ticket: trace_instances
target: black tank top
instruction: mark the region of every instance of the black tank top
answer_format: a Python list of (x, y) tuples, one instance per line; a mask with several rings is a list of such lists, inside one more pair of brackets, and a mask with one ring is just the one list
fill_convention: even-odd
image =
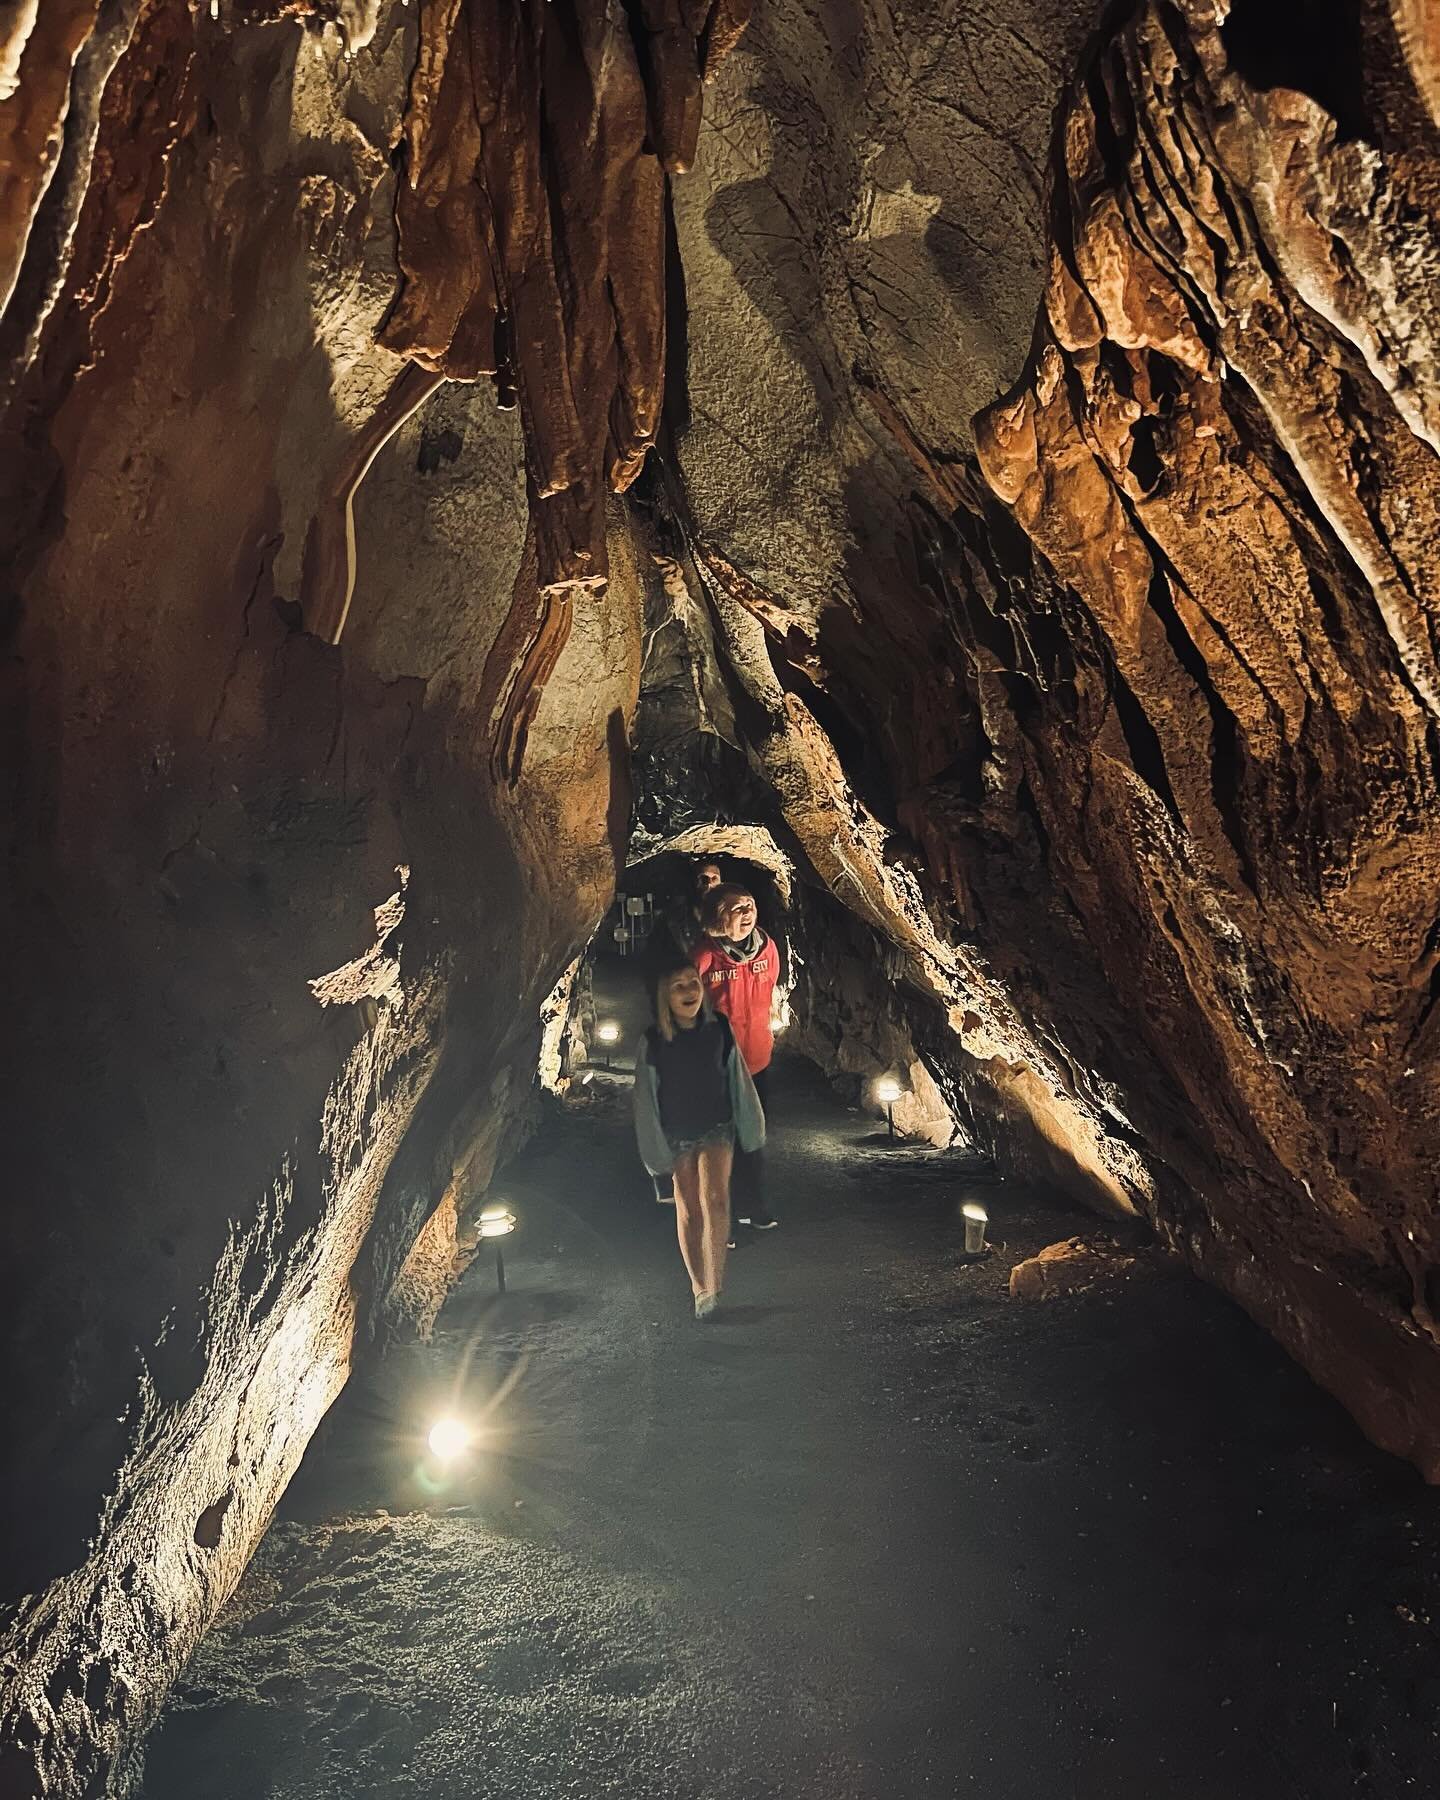
[(660, 1118), (665, 1137), (672, 1142), (693, 1142), (733, 1119), (726, 1063), (733, 1039), (728, 1021), (718, 1016), (705, 1019), (689, 1030), (677, 1028), (668, 1043), (653, 1025), (647, 1033), (648, 1056), (657, 1074)]

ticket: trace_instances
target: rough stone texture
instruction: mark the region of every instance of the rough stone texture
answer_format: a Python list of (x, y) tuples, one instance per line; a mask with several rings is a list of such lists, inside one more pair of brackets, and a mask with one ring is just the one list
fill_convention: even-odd
[(1136, 1260), (1113, 1243), (1089, 1241), (1078, 1236), (1049, 1245), (1013, 1266), (1009, 1276), (1009, 1294), (1014, 1299), (1034, 1303), (1045, 1302), (1085, 1290), (1100, 1282), (1124, 1274)]
[(887, 1118), (887, 1108), (876, 1090), (881, 1078), (895, 1079), (901, 1090), (888, 1112), (900, 1137), (945, 1148), (955, 1140), (957, 1123), (942, 1086), (943, 1064), (933, 1073), (915, 1039), (925, 1039), (929, 1011), (923, 998), (906, 990), (907, 960), (887, 940), (824, 897), (807, 891), (796, 909), (793, 950), (795, 985), (789, 1003), (790, 1018), (781, 1048), (807, 1056), (830, 1075), (847, 1098), (880, 1121)]
[(517, 786), (492, 789), (491, 727), (508, 662), (494, 644), (517, 600), (536, 596), (518, 434), (485, 393), (452, 388), (389, 438), (355, 504), (356, 580), (341, 650), (296, 630), (307, 536), (354, 444), (403, 371), (374, 335), (395, 291), (391, 161), (414, 41), (403, 6), (385, 7), (370, 47), (344, 62), (334, 35), (209, 18), (157, 0), (145, 8), (105, 92), (93, 167), (56, 308), (41, 305), (53, 269), (26, 261), (15, 289), (11, 344), (37, 343), (5, 425), (6, 620), (6, 939), (14, 948), (4, 1093), (7, 1153), (4, 1612), (0, 1786), (6, 1794), (98, 1792), (120, 1741), (140, 1727), (236, 1579), (360, 1341), (426, 1323), (454, 1271), (463, 1211), (484, 1183), (535, 1068), (541, 1002), (609, 902), (630, 804), (625, 742), (639, 678), (638, 598), (624, 542), (614, 550), (609, 594), (588, 595), (528, 726), (528, 756)]
[(406, 163), (399, 194), (399, 257), (406, 280), (382, 338), (390, 348), (450, 377), (493, 375), (503, 404), (520, 402), (542, 587), (589, 586), (606, 580), (605, 493), (631, 484), (659, 427), (664, 385), (666, 304), (666, 171), (681, 172), (693, 161), (700, 121), (702, 72), (712, 77), (749, 12), (749, 0), (648, 0), (633, 13), (600, 0), (560, 0), (540, 7), (507, 0), (424, 0), (405, 127)]
[(1437, 1072), (1430, 1032), (1437, 876), (1435, 594), (1437, 562), (1435, 161), (1386, 153), (1366, 113), (1364, 66), (1332, 64), (1316, 101), (1281, 85), (1258, 93), (1236, 74), (1304, 81), (1304, 59), (1275, 68), (1244, 30), (1252, 11), (1195, 6), (1141, 15), (1099, 54), (1066, 116), (1045, 313), (1029, 379), (980, 423), (984, 473), (1096, 629), (1109, 659), (1110, 717), (1093, 710), (1093, 678), (1077, 669), (1075, 739), (1090, 738), (1086, 792), (1048, 750), (1026, 763), (1061, 885), (1085, 920), (1106, 982), (1141, 1024), (1149, 1077), (1129, 1076), (1150, 1139), (1201, 1202), (1162, 1216), (1169, 1231), (1299, 1353), (1384, 1442), (1440, 1478), (1433, 1275)]
[[(1272, 1329), (1381, 1441), (1440, 1479), (1435, 1185), (1436, 737), (1436, 140), (1430, 110), (1433, 41), (1407, 9), (1196, 4), (1119, 13), (1084, 57), (1054, 138), (1038, 334), (1020, 385), (981, 413), (969, 462), (953, 384), (983, 401), (984, 316), (937, 334), (919, 277), (897, 285), (915, 343), (899, 344), (876, 314), (850, 175), (904, 143), (911, 189), (950, 203), (924, 124), (924, 80), (901, 105), (879, 72), (945, 36), (919, 9), (861, 6), (844, 15), (857, 53), (806, 85), (815, 19), (785, 6), (757, 25), (710, 103), (698, 177), (676, 211), (689, 297), (689, 414), (678, 448), (696, 577), (711, 590), (727, 656), (769, 718), (756, 741), (786, 818), (830, 887), (911, 958), (912, 976), (949, 1010), (952, 1076), (1111, 1202), (1137, 1208)], [(911, 209), (896, 256), (917, 257), (923, 230)], [(992, 23), (989, 68), (1004, 71), (1006, 24)], [(1007, 233), (1011, 262), (1033, 238)]]

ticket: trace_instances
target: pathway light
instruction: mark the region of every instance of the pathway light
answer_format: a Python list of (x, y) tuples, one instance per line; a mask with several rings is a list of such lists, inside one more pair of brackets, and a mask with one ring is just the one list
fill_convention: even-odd
[(502, 1294), (507, 1291), (503, 1254), (503, 1239), (515, 1231), (518, 1222), (517, 1217), (509, 1207), (502, 1203), (488, 1206), (482, 1210), (479, 1219), (479, 1235), (482, 1240), (495, 1240), (496, 1260), (497, 1290)]
[(903, 1091), (900, 1082), (892, 1076), (887, 1076), (880, 1079), (876, 1086), (876, 1096), (886, 1109), (888, 1134), (891, 1142), (895, 1140), (893, 1113), (894, 1103), (900, 1099)]
[(598, 1024), (596, 1030), (596, 1038), (605, 1048), (604, 1064), (607, 1070), (610, 1066), (610, 1050), (621, 1038), (621, 1029), (618, 1023), (611, 1021), (605, 1021)]
[(438, 1420), (431, 1428), (427, 1438), (428, 1447), (437, 1460), (443, 1463), (453, 1462), (469, 1449), (473, 1441), (473, 1433), (467, 1425), (452, 1416)]
[(965, 1227), (965, 1252), (967, 1256), (981, 1256), (986, 1250), (985, 1240), (988, 1217), (987, 1208), (976, 1202), (966, 1202), (961, 1209)]

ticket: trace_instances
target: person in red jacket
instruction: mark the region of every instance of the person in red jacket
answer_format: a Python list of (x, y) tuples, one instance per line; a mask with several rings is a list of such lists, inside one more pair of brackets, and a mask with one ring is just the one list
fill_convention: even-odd
[[(702, 899), (702, 920), (708, 934), (691, 953), (714, 1009), (728, 1019), (741, 1054), (764, 1104), (773, 1052), (778, 983), (780, 975), (780, 946), (760, 928), (755, 898), (744, 888), (724, 883), (711, 889)], [(762, 1151), (737, 1153), (734, 1172), (735, 1211), (738, 1222), (758, 1230), (772, 1230), (778, 1222), (765, 1204)]]

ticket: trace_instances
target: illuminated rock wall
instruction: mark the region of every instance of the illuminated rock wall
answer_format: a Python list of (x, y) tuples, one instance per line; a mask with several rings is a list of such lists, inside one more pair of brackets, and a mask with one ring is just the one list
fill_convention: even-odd
[[(233, 1586), (317, 1422), (345, 1379), (355, 1342), (426, 1323), (455, 1272), (458, 1214), (479, 1194), (534, 1073), (543, 998), (609, 903), (629, 814), (627, 735), (639, 681), (633, 562), (619, 516), (607, 591), (585, 593), (525, 716), (525, 767), (514, 785), (492, 775), (493, 728), (540, 605), (518, 425), (486, 387), (446, 387), (409, 418), (402, 360), (375, 340), (397, 288), (392, 160), (416, 38), (406, 9), (387, 5), (371, 45), (346, 63), (335, 35), (143, 6), (99, 105), (89, 187), (68, 166), (85, 148), (66, 135), (58, 175), (81, 189), (65, 255), (43, 204), (8, 314), (14, 387), (4, 430), (6, 939), (13, 951), (5, 1080), (6, 1514), (0, 1544), (6, 1612), (0, 1788), (8, 1794), (91, 1792)], [(306, 560), (326, 531), (341, 547), (342, 644), (305, 631)], [(357, 442), (376, 452), (346, 537)], [(48, 48), (32, 36), (20, 74)]]
[[(730, 655), (764, 703), (776, 794), (832, 886), (901, 948), (950, 1014), (953, 1075), (1077, 1192), (1137, 1209), (1280, 1337), (1380, 1441), (1440, 1478), (1436, 1192), (1437, 740), (1436, 224), (1435, 39), (1412, 8), (1197, 3), (1121, 14), (1083, 53), (1051, 138), (1045, 203), (1019, 218), (985, 200), (992, 170), (1034, 160), (1040, 129), (1021, 105), (994, 117), (1028, 66), (1006, 19), (956, 29), (921, 8), (896, 53), (897, 8), (858, 8), (824, 78), (807, 77), (819, 19), (788, 8), (752, 30), (710, 108), (697, 180), (678, 201), (690, 316), (689, 419), (680, 450), (698, 574), (729, 624)], [(1024, 375), (1009, 392), (972, 305), (996, 256), (1024, 289), (1030, 248), (1039, 318)], [(961, 389), (981, 406), (970, 444), (951, 398)], [(915, 77), (904, 90), (884, 75), (893, 51)], [(988, 99), (967, 85), (971, 66), (991, 73)]]

